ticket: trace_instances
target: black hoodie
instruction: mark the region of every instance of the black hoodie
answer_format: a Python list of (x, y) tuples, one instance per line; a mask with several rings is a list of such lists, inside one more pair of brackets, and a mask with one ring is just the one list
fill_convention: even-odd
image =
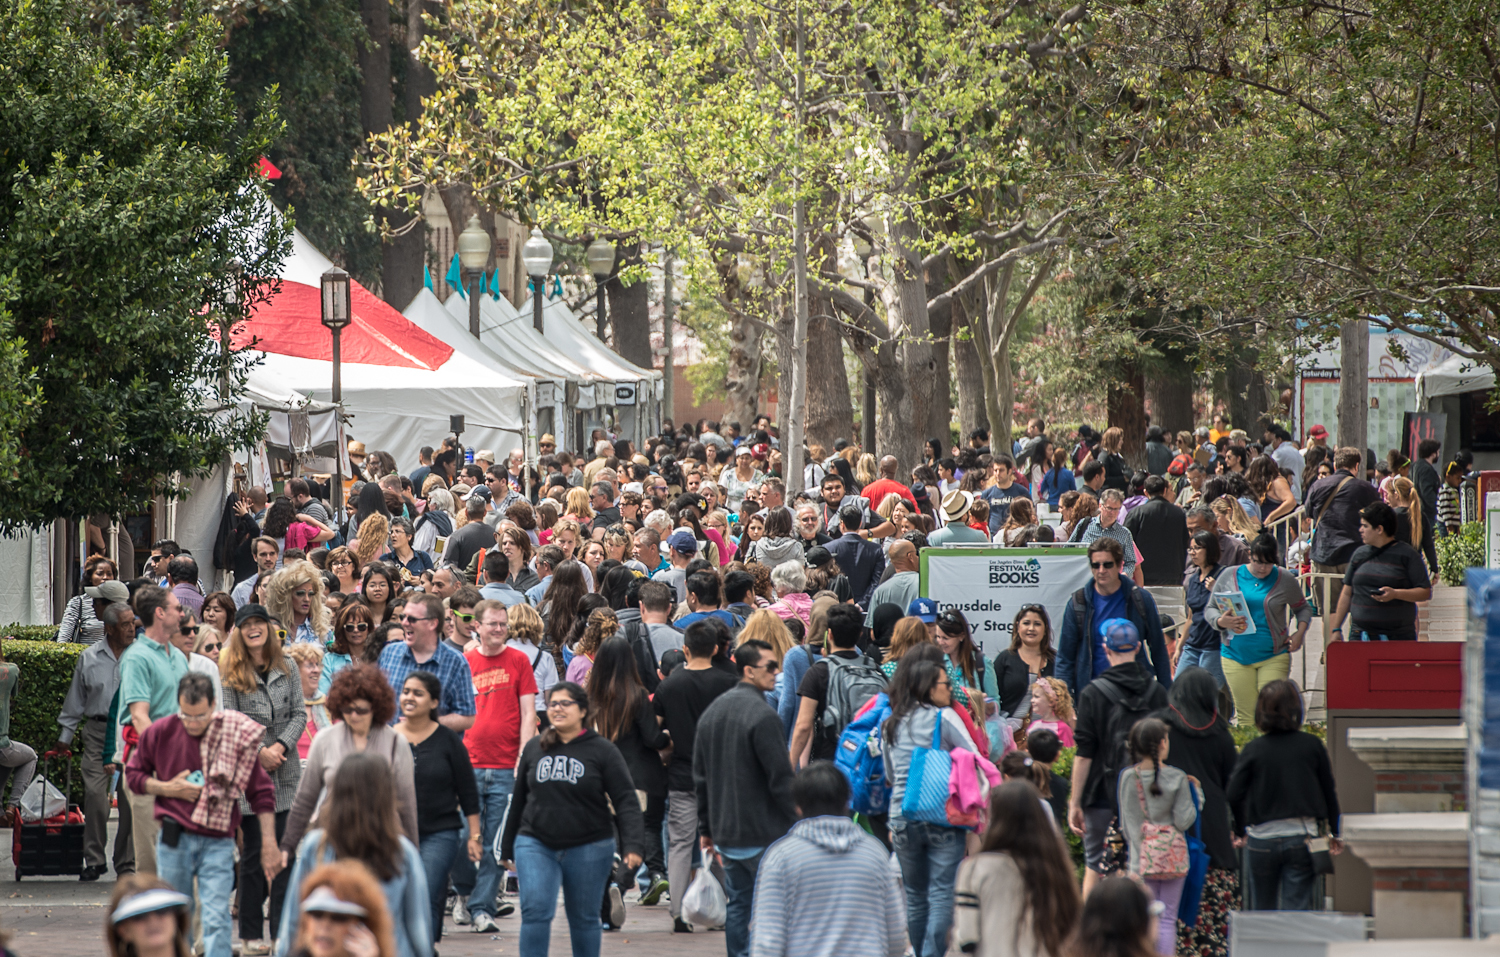
[(1113, 807), (1117, 774), (1129, 761), (1129, 753), (1119, 754), (1125, 736), (1136, 721), (1167, 705), (1167, 692), (1138, 659), (1110, 667), (1082, 689), (1077, 702), (1075, 737), (1078, 757), (1092, 759), (1079, 804), (1085, 808)]
[(1230, 812), (1226, 789), (1237, 760), (1237, 749), (1226, 722), (1217, 714), (1206, 727), (1194, 727), (1169, 706), (1153, 715), (1167, 723), (1169, 730), (1169, 752), (1166, 764), (1177, 768), (1198, 779), (1202, 789), (1201, 835), (1210, 854), (1212, 866), (1230, 871), (1238, 868), (1238, 856), (1233, 847), (1230, 825)]

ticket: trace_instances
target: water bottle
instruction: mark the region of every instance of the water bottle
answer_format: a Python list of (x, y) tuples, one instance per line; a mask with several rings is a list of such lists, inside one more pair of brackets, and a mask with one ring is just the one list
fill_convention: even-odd
[(465, 460), (466, 464), (473, 464), (475, 451), (473, 447), (466, 447), (465, 452)]

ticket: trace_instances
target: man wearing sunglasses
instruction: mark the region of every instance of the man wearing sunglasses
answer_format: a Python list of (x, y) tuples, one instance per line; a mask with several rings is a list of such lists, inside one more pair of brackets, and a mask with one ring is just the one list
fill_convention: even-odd
[(465, 656), (440, 639), (446, 610), (443, 601), (431, 595), (416, 594), (407, 602), (401, 618), (407, 637), (406, 641), (389, 642), (380, 653), (379, 667), (394, 690), (402, 688), (407, 678), (417, 669), (437, 675), (442, 687), (438, 710), (438, 722), (461, 733), (474, 724), (476, 714), (471, 671)]
[(1141, 636), (1137, 657), (1165, 688), (1171, 685), (1171, 665), (1164, 638), (1158, 609), (1150, 593), (1122, 575), (1124, 553), (1119, 540), (1101, 537), (1088, 546), (1092, 580), (1071, 597), (1062, 618), (1055, 676), (1066, 684), (1076, 700), (1084, 687), (1101, 675), (1109, 666), (1100, 624), (1113, 619), (1127, 619)]

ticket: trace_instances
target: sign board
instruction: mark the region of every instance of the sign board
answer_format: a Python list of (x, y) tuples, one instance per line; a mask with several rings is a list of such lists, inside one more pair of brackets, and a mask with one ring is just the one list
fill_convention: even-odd
[[(1404, 448), (1404, 414), (1414, 412), (1416, 408), (1416, 389), (1413, 381), (1371, 379), (1368, 384), (1369, 408), (1367, 412), (1367, 447), (1376, 450), (1377, 456), (1383, 458), (1386, 450)], [(1313, 425), (1323, 425), (1331, 436), (1342, 442), (1337, 411), (1340, 388), (1339, 380), (1304, 377), (1300, 379), (1300, 419), (1297, 432), (1303, 437)]]
[[(1404, 441), (1401, 448), (1409, 458), (1415, 461), (1418, 457), (1417, 448), (1420, 443), (1428, 439), (1435, 439), (1441, 443), (1444, 439), (1447, 417), (1446, 413), (1421, 412), (1406, 412), (1403, 416), (1403, 427)], [(1444, 461), (1440, 450), (1439, 464)]]
[(1091, 580), (1086, 551), (1080, 547), (1036, 548), (1004, 548), (1000, 547), (946, 548), (925, 548), (920, 554), (920, 594), (933, 599), (941, 609), (954, 608), (963, 612), (983, 653), (990, 657), (1010, 646), (1011, 630), (1021, 605), (1039, 603), (1047, 609), (1055, 648), (1060, 634), (1061, 619), (1071, 594)]
[(1486, 567), (1492, 569), (1500, 569), (1500, 509), (1492, 506), (1486, 510), (1485, 538), (1486, 542)]
[(636, 386), (629, 384), (617, 384), (614, 389), (614, 405), (618, 407), (623, 407), (634, 406), (636, 403)]

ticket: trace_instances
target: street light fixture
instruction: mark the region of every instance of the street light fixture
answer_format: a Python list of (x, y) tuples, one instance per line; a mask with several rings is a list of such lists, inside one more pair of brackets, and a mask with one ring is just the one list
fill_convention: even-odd
[(467, 225), (457, 238), (457, 250), (463, 275), (467, 282), (469, 293), (469, 318), (470, 332), (477, 340), (480, 336), (480, 325), (479, 282), (490, 257), (491, 239), (481, 225), (477, 215), (471, 215)]
[(533, 297), (534, 327), (539, 332), (544, 332), (543, 307), (542, 299), (544, 280), (551, 268), (554, 253), (553, 248), (538, 227), (534, 227), (528, 239), (521, 249), (521, 257), (526, 270), (532, 281)]
[[(320, 279), (321, 297), (321, 323), (331, 330), (332, 342), (332, 401), (335, 407), (334, 414), (341, 417), (341, 331), (352, 322), (350, 274), (341, 268), (335, 266), (323, 274)], [(335, 513), (335, 522), (342, 506), (342, 450), (335, 449), (335, 480), (331, 490)], [(336, 444), (341, 434), (336, 420), (335, 437)]]
[(613, 270), (616, 254), (614, 245), (602, 237), (598, 237), (587, 247), (585, 255), (591, 273), (596, 281), (596, 292), (597, 296), (596, 319), (597, 335), (601, 342), (606, 338), (606, 299), (605, 284)]

